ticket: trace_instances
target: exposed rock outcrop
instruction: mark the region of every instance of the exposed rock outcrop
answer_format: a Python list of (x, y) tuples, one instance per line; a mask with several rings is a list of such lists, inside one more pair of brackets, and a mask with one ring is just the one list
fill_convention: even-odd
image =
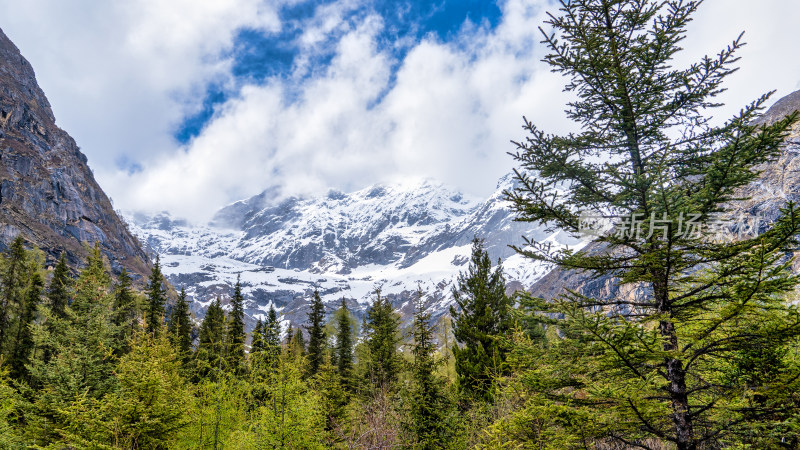
[(44, 250), (50, 263), (66, 250), (71, 267), (79, 267), (86, 254), (85, 243), (99, 242), (103, 253), (108, 257), (113, 271), (118, 272), (123, 266), (134, 274), (145, 275), (148, 271), (148, 258), (138, 242), (115, 212), (109, 199), (96, 182), (85, 157), (71, 137), (57, 126), (49, 102), (38, 85), (32, 66), (0, 29), (0, 250), (4, 249), (15, 236), (21, 233), (26, 240)]

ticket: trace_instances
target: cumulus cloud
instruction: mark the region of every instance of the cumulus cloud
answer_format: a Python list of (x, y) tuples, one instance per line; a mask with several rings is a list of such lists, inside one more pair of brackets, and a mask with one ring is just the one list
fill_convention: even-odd
[[(100, 1), (91, 14), (62, 11), (73, 23), (65, 25), (56, 13), (44, 12), (45, 21), (36, 32), (24, 26), (43, 15), (41, 7), (61, 5), (55, 0), (34, 0), (13, 8), (22, 25), (1, 25), (31, 59), (64, 127), (75, 135), (119, 208), (168, 211), (202, 221), (227, 202), (250, 196), (269, 186), (280, 186), (284, 195), (317, 194), (332, 188), (347, 190), (417, 176), (434, 177), (476, 195), (486, 195), (514, 163), (505, 153), (513, 149), (509, 139), (523, 139), (522, 114), (552, 133), (572, 129), (563, 112), (568, 96), (562, 92), (564, 81), (540, 61), (544, 54), (538, 29), (552, 3), (545, 0), (506, 0), (501, 3), (502, 19), (494, 29), (466, 21), (460, 34), (445, 43), (433, 35), (408, 43), (404, 54), (379, 39), (388, 23), (365, 7), (369, 2), (352, 0), (320, 6), (302, 25), (291, 75), (236, 87), (238, 93), (219, 107), (199, 135), (183, 146), (173, 142), (171, 127), (199, 107), (199, 96), (208, 82), (234, 83), (226, 51), (231, 48), (237, 28), (250, 27), (267, 33), (282, 28), (277, 11), (247, 0), (197, 2), (184, 0), (166, 6), (154, 0), (137, 0), (124, 8)], [(723, 100), (730, 104), (718, 114), (725, 117), (766, 90), (777, 89), (782, 96), (800, 87), (800, 61), (793, 54), (793, 26), (800, 21), (800, 7), (780, 0), (706, 0), (683, 43), (687, 50), (676, 63), (685, 64), (722, 47), (745, 29), (750, 44), (742, 50), (742, 70), (733, 77)], [(108, 161), (137, 149), (141, 170), (120, 170)], [(315, 55), (330, 50), (334, 56), (325, 67), (314, 67)], [(0, 17), (11, 17), (11, 1), (0, 0)], [(348, 12), (362, 8), (359, 22), (348, 21)], [(51, 42), (59, 32), (65, 39)]]

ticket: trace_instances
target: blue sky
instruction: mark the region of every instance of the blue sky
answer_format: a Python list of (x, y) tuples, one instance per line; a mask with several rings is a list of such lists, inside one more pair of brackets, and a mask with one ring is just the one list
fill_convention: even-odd
[[(76, 139), (100, 183), (120, 210), (153, 212), (165, 210), (196, 221), (205, 221), (220, 207), (270, 188), (282, 195), (318, 195), (333, 189), (348, 191), (379, 183), (393, 183), (413, 178), (433, 178), (473, 196), (486, 197), (494, 191), (498, 179), (512, 169), (510, 140), (521, 140), (523, 114), (547, 132), (562, 133), (574, 129), (563, 112), (569, 97), (562, 92), (565, 81), (543, 64), (538, 28), (555, 8), (553, 0), (450, 0), (416, 1), (366, 0), (311, 1), (297, 0), (70, 0), (0, 0), (0, 26), (30, 61), (57, 117), (57, 123)], [(778, 98), (800, 88), (800, 60), (797, 55), (795, 25), (800, 22), (800, 3), (777, 0), (706, 0), (696, 15), (676, 63), (686, 65), (725, 46), (743, 30), (748, 44), (741, 52), (741, 70), (729, 79), (719, 115), (722, 119), (767, 90), (776, 89)]]
[[(384, 20), (384, 26), (375, 38), (382, 46), (391, 51), (391, 55), (397, 62), (401, 61), (409, 50), (424, 38), (434, 38), (442, 43), (458, 40), (465, 24), (492, 29), (500, 23), (501, 11), (496, 2), (489, 0), (431, 0), (407, 1), (375, 0), (346, 10), (344, 20), (354, 27), (369, 14), (377, 14)], [(241, 83), (263, 84), (268, 79), (277, 77), (287, 79), (293, 76), (294, 59), (303, 51), (298, 39), (302, 37), (305, 23), (313, 19), (318, 8), (324, 4), (333, 5), (336, 1), (305, 1), (294, 4), (282, 6), (279, 11), (280, 20), (284, 24), (278, 32), (266, 32), (256, 29), (244, 28), (237, 31), (231, 52), (233, 62), (232, 73)], [(226, 102), (237, 91), (217, 84), (212, 84), (206, 87), (201, 111), (185, 118), (176, 128), (175, 139), (184, 144), (199, 134), (202, 128), (212, 118), (215, 107)], [(326, 36), (326, 43), (319, 52), (314, 54), (311, 63), (318, 71), (329, 65), (335, 52), (334, 44), (345, 31), (341, 30)], [(307, 72), (300, 80), (311, 75)]]

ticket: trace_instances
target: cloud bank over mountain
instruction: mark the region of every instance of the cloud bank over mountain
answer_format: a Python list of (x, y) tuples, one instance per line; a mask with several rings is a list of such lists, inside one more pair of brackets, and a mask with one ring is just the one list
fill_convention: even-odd
[[(283, 195), (313, 195), (334, 188), (350, 191), (375, 183), (414, 177), (433, 177), (475, 195), (489, 195), (498, 177), (511, 168), (509, 139), (522, 139), (521, 118), (523, 114), (549, 132), (565, 132), (569, 127), (562, 112), (569, 97), (562, 92), (563, 80), (540, 62), (544, 52), (538, 28), (555, 5), (545, 0), (506, 0), (497, 3), (467, 0), (390, 2), (381, 0), (351, 0), (331, 2), (226, 0), (192, 1), (72, 2), (69, 6), (56, 0), (34, 0), (24, 3), (0, 0), (0, 25), (31, 60), (63, 128), (76, 137), (102, 185), (121, 209), (169, 212), (202, 221), (223, 205), (277, 185)], [(791, 57), (793, 24), (800, 22), (800, 6), (780, 1), (708, 0), (702, 7), (685, 43), (687, 57), (681, 64), (718, 50), (745, 29), (749, 45), (742, 50), (742, 70), (731, 79), (722, 118), (765, 91), (775, 88), (781, 96), (799, 87), (800, 60)]]

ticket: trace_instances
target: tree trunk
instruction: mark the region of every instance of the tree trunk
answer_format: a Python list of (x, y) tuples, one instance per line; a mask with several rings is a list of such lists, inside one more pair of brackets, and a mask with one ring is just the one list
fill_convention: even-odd
[[(689, 411), (689, 404), (686, 383), (686, 372), (680, 359), (668, 358), (665, 360), (666, 376), (668, 384), (667, 389), (671, 400), (672, 416), (674, 427), (677, 449), (682, 450), (696, 450), (692, 420)], [(674, 325), (671, 320), (661, 320), (660, 325), (660, 332), (663, 339), (663, 350), (668, 351), (678, 350), (678, 340)], [(656, 281), (653, 285), (654, 294), (661, 313), (671, 314), (671, 310), (666, 283)]]

